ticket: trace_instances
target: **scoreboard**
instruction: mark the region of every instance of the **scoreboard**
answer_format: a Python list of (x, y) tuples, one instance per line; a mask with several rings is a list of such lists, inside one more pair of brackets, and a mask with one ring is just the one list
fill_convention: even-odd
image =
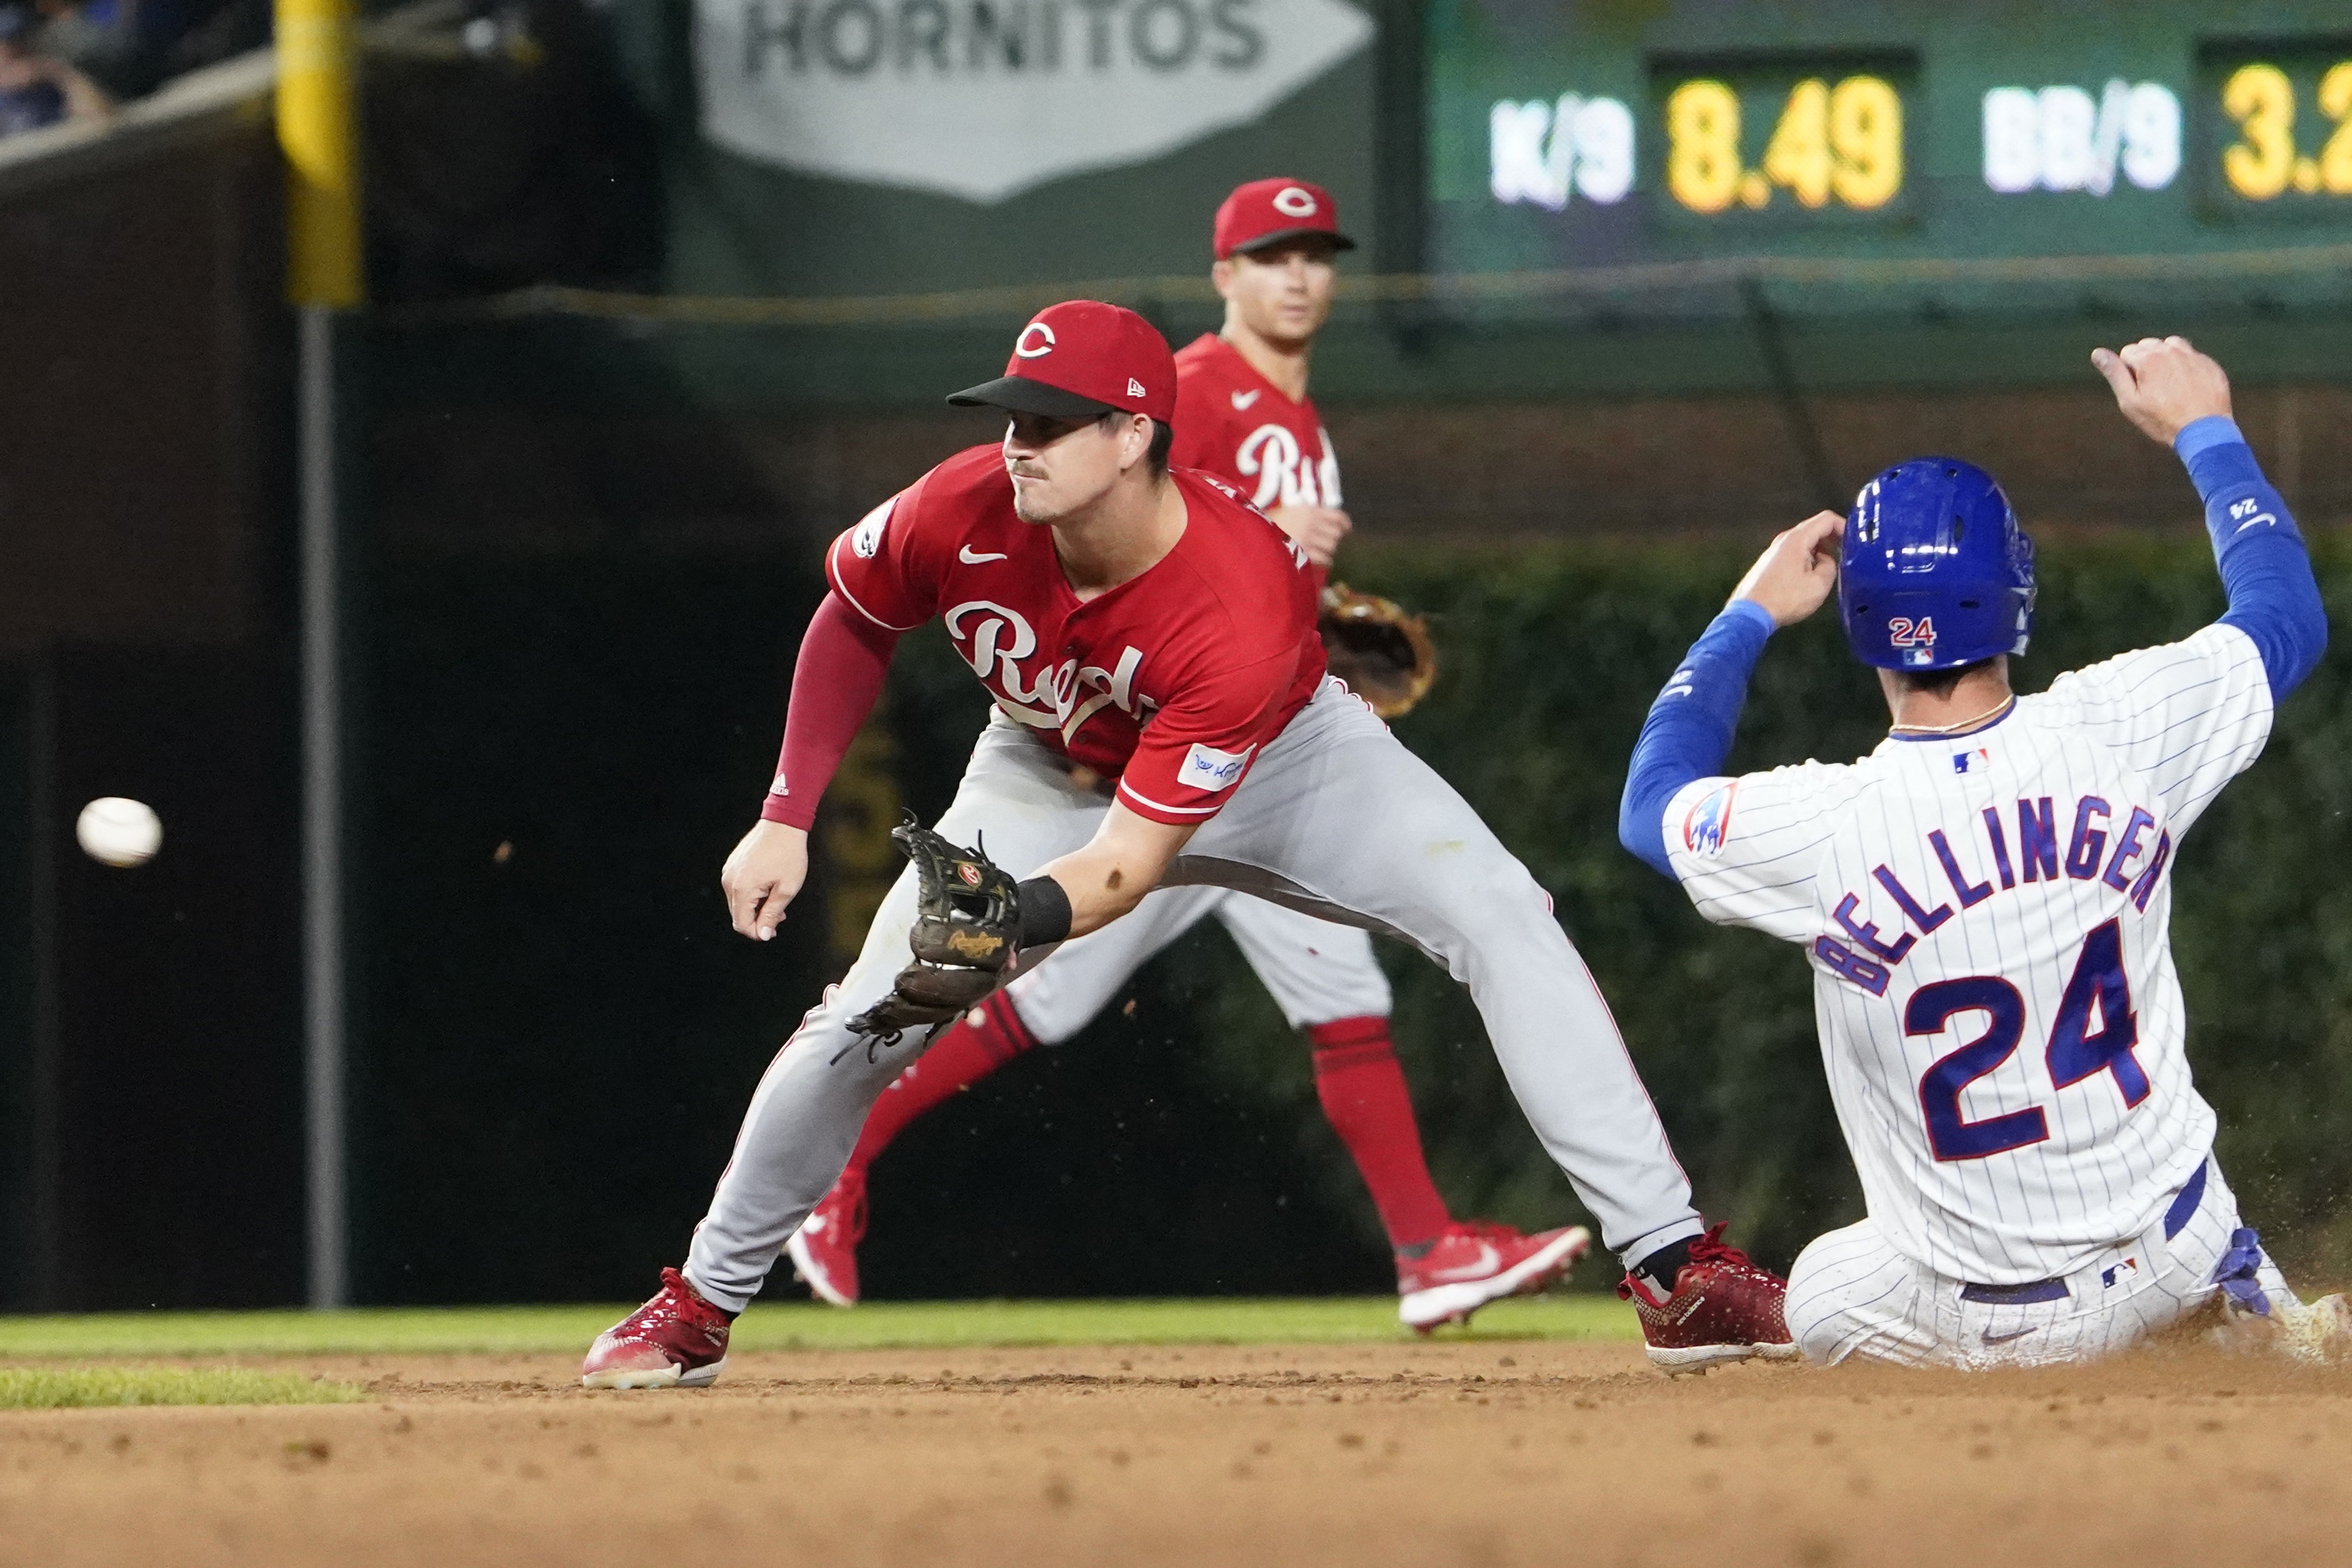
[(1790, 0), (1780, 5), (1683, 0), (1432, 0), (1426, 14), (1427, 260), (1436, 273), (1565, 273), (1668, 278), (1694, 270), (1670, 264), (1751, 259), (1767, 274), (1919, 283), (1939, 267), (1983, 297), (2090, 277), (2130, 277), (2157, 290), (2184, 258), (2204, 287), (2223, 277), (2285, 305), (2352, 299), (2352, 1), (2068, 3)]

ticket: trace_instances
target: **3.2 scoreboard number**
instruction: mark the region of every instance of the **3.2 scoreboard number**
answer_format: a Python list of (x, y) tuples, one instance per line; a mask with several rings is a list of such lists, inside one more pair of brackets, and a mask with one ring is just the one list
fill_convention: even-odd
[(2218, 114), (2212, 121), (2214, 193), (2222, 205), (2286, 211), (2320, 207), (2352, 195), (2352, 47), (2252, 53), (2236, 48), (2208, 51), (2203, 74)]

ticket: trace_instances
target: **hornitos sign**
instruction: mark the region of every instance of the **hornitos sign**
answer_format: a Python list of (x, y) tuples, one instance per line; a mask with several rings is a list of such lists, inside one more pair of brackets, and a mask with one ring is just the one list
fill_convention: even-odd
[(996, 202), (1060, 175), (1140, 162), (1254, 118), (1365, 45), (1373, 32), (1370, 17), (1346, 0), (696, 0), (697, 43), (707, 136), (731, 151), (805, 172)]

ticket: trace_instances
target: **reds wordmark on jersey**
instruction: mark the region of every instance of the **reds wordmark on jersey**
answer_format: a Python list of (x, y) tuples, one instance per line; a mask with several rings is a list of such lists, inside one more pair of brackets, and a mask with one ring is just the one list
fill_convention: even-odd
[(839, 537), (826, 553), (830, 585), (877, 626), (902, 632), (937, 616), (1003, 713), (1076, 762), (1118, 782), (1119, 799), (1139, 814), (1172, 826), (1203, 822), (1223, 805), (1257, 752), (1314, 694), (1326, 665), (1315, 626), (1316, 588), (1305, 557), (1276, 526), (1213, 475), (1174, 470), (1187, 507), (1186, 531), (1168, 556), (1137, 577), (1082, 603), (1066, 584), (1048, 528), (1019, 520), (1000, 447), (991, 444), (953, 456)]
[(1171, 460), (1179, 466), (1202, 468), (1223, 476), (1261, 510), (1286, 505), (1342, 506), (1339, 462), (1311, 400), (1294, 402), (1259, 374), (1230, 342), (1207, 333), (1175, 354), (1179, 384)]
[(1813, 965), (1819, 1030), (1832, 1096), (1874, 1217), (1903, 1254), (1947, 1277), (1997, 1285), (2063, 1277), (2116, 1238), (2143, 1233), (2210, 1153), (2216, 1118), (2189, 1081), (2182, 999), (2168, 942), (2171, 865), (2179, 841), (2223, 784), (2258, 756), (2272, 724), (2272, 691), (2255, 645), (2233, 626), (2214, 625), (2186, 639), (2068, 673), (1990, 726), (1955, 736), (1893, 736), (1854, 764), (1813, 763), (1690, 784), (1670, 802), (1663, 827), (1673, 867), (1702, 915), (1802, 943)]

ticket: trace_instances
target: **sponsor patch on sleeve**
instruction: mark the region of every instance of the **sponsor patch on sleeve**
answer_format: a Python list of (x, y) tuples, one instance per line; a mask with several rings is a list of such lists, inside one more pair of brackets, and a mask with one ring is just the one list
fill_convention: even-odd
[(1686, 814), (1682, 830), (1685, 849), (1691, 854), (1708, 858), (1719, 858), (1727, 837), (1737, 784), (1737, 780), (1725, 783), (1695, 804)]
[(1185, 786), (1213, 792), (1227, 789), (1239, 779), (1255, 748), (1246, 748), (1239, 753), (1229, 753), (1201, 743), (1193, 743), (1177, 774), (1178, 782)]

